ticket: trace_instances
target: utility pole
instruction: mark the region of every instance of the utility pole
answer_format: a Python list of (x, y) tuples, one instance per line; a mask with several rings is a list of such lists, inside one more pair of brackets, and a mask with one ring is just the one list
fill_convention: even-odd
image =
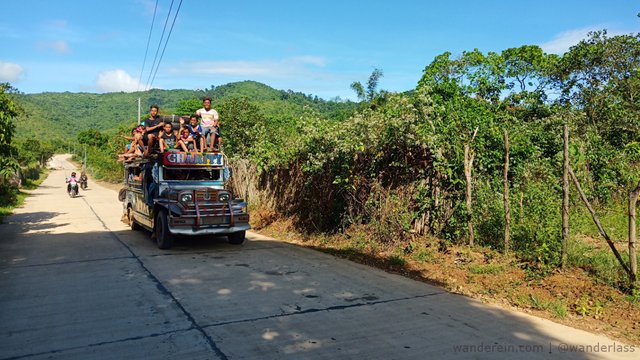
[(137, 100), (138, 110), (138, 125), (140, 125), (141, 121), (141, 99), (139, 96)]

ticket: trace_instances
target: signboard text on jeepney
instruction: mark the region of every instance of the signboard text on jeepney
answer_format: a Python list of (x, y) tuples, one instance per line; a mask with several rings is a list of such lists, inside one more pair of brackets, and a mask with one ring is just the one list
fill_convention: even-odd
[(163, 165), (168, 166), (223, 166), (224, 164), (223, 155), (218, 153), (211, 153), (203, 154), (191, 153), (169, 152), (165, 152), (163, 159)]

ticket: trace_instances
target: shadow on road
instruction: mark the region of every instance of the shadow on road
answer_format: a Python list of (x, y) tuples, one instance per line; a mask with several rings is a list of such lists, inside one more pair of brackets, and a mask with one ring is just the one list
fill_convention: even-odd
[[(446, 292), (442, 289), (301, 247), (270, 240), (249, 240), (241, 246), (227, 244), (225, 237), (179, 239), (172, 250), (163, 251), (156, 248), (147, 231), (96, 231), (80, 233), (47, 233), (57, 226), (47, 222), (59, 213), (36, 212), (11, 216), (7, 224), (0, 225), (0, 269), (0, 358), (54, 356), (58, 358), (106, 357), (116, 347), (123, 358), (142, 357), (157, 346), (173, 348), (173, 354), (195, 348), (206, 355), (185, 358), (232, 358), (297, 359), (356, 358), (360, 359), (511, 358), (546, 359), (550, 357), (582, 359), (602, 358), (603, 352), (563, 352), (563, 344), (604, 345), (605, 339), (552, 324), (543, 326), (541, 321)], [(195, 337), (205, 340), (190, 344), (183, 339)]]

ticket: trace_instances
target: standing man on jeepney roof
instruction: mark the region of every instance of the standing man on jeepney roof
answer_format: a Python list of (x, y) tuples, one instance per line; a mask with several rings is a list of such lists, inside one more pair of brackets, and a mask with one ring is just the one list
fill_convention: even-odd
[[(211, 108), (211, 97), (205, 97), (203, 101), (203, 108), (196, 111), (196, 115), (198, 115), (201, 119), (201, 124), (203, 131), (202, 135), (207, 139), (207, 137), (212, 137), (212, 128), (214, 125), (214, 120), (219, 120), (219, 116), (216, 110)], [(212, 140), (211, 140), (207, 141), (208, 145)]]
[(158, 115), (159, 106), (154, 104), (150, 106), (150, 117), (145, 122), (145, 133), (143, 137), (144, 142), (147, 146), (147, 147), (144, 153), (144, 157), (148, 157), (153, 148), (154, 142), (159, 141), (159, 134), (162, 129), (164, 125), (164, 122)]

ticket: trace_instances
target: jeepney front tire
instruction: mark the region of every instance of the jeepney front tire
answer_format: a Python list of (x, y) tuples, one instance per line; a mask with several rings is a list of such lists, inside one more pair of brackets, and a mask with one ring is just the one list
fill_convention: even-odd
[(131, 207), (128, 207), (127, 212), (128, 225), (132, 231), (135, 231), (139, 229), (139, 225), (135, 222), (134, 217), (133, 211)]
[(158, 248), (164, 250), (169, 249), (172, 247), (174, 239), (168, 228), (168, 216), (166, 210), (160, 210), (157, 215), (154, 230), (156, 241)]
[(236, 245), (240, 245), (244, 243), (245, 239), (245, 231), (239, 231), (241, 232), (237, 232), (229, 234), (228, 235), (228, 240), (230, 244)]

